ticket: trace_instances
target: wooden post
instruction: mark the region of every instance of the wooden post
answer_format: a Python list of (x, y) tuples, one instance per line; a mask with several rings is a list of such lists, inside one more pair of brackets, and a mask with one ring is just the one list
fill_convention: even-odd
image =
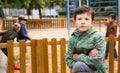
[(62, 38), (60, 42), (60, 46), (61, 54), (60, 52), (61, 56), (61, 73), (66, 73), (66, 67), (65, 58), (66, 46), (66, 42), (65, 38)]
[(36, 51), (37, 47), (36, 49), (37, 44), (36, 46), (37, 42), (36, 44), (37, 41), (35, 40), (31, 40), (31, 61), (32, 65), (31, 63), (32, 69), (32, 73), (37, 73), (37, 64), (36, 55)]
[(65, 28), (65, 20), (63, 19), (61, 19), (61, 28)]
[(38, 71), (36, 72), (40, 73), (44, 73), (44, 67), (43, 58), (44, 60), (43, 53), (44, 53), (43, 50), (44, 49), (43, 46), (43, 42), (40, 38), (40, 40), (37, 40), (37, 49), (36, 47), (37, 51), (37, 69)]
[(45, 37), (45, 39), (43, 39), (43, 57), (44, 57), (43, 61), (44, 63), (43, 62), (44, 66), (44, 73), (49, 73), (49, 69), (48, 58), (48, 41)]
[(120, 36), (119, 34), (118, 41), (118, 73), (120, 73)]
[(108, 37), (109, 47), (109, 73), (114, 73), (114, 41), (115, 43), (114, 36), (112, 35), (110, 35), (109, 39)]
[(25, 61), (26, 63), (25, 52), (25, 48), (26, 50), (25, 45), (25, 41), (24, 40), (20, 40), (19, 44), (20, 46), (20, 73), (26, 73), (26, 70), (25, 63), (26, 65)]
[(7, 41), (7, 45), (8, 55), (8, 73), (14, 73), (14, 63), (13, 50), (13, 41), (11, 40), (12, 41)]
[(54, 37), (51, 41), (51, 45), (52, 51), (51, 49), (52, 57), (52, 73), (58, 73), (57, 70), (58, 72), (57, 61), (57, 42), (55, 38)]
[(48, 40), (46, 39), (42, 39), (44, 40), (38, 40), (37, 43), (37, 64), (38, 70), (37, 68), (38, 72), (39, 73), (49, 73), (49, 69), (48, 65), (49, 67), (48, 60)]

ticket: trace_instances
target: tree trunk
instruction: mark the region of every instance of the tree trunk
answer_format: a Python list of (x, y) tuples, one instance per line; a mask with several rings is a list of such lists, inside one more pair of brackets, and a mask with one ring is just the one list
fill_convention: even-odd
[(5, 18), (5, 16), (2, 8), (0, 6), (0, 18)]
[(39, 12), (39, 18), (42, 19), (41, 7), (38, 8)]
[(27, 10), (28, 19), (30, 19), (31, 11), (32, 10), (28, 9)]

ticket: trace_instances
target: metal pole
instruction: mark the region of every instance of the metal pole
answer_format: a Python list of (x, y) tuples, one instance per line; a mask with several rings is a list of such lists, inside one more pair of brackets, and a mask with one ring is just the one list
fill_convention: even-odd
[(81, 7), (81, 0), (79, 0), (79, 7)]
[(89, 1), (87, 0), (87, 6), (89, 6)]
[(70, 21), (69, 17), (70, 18), (69, 5), (69, 0), (66, 0), (66, 16), (67, 14), (66, 19), (66, 24), (68, 32), (68, 36), (70, 36), (70, 30), (69, 32), (70, 28), (70, 23), (69, 19)]
[(120, 12), (119, 14), (120, 10), (120, 0), (118, 0), (118, 21), (119, 31), (119, 35), (120, 33)]

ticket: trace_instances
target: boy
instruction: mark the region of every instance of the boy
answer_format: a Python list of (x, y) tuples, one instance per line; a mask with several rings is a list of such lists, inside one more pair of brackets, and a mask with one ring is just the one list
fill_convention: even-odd
[(31, 39), (28, 35), (28, 34), (26, 26), (26, 22), (27, 20), (24, 15), (20, 15), (18, 18), (19, 23), (21, 26), (21, 28), (19, 32), (18, 31), (17, 42), (19, 42), (19, 40), (25, 40), (26, 41)]
[[(4, 32), (0, 32), (0, 36), (2, 36), (2, 38), (0, 42), (1, 43), (7, 43), (8, 40), (13, 40), (18, 36), (18, 32), (19, 32), (21, 27), (19, 23), (15, 23), (13, 26), (12, 30), (8, 30)], [(2, 52), (7, 56), (7, 48), (2, 48)]]
[[(20, 15), (18, 18), (18, 22), (21, 26), (21, 28), (19, 32), (18, 31), (17, 42), (19, 42), (21, 40), (26, 40), (24, 41), (30, 40), (31, 40), (31, 39), (28, 34), (28, 32), (26, 26), (26, 22), (27, 20), (25, 16), (24, 15)], [(25, 48), (25, 52), (27, 53), (27, 48)], [(28, 65), (26, 62), (26, 67)]]
[(93, 26), (94, 15), (93, 11), (91, 11), (87, 6), (83, 6), (79, 8), (75, 11), (74, 16), (74, 23), (76, 27), (76, 29), (72, 34), (68, 42), (68, 49), (65, 55), (65, 60), (67, 64), (70, 67), (68, 68), (72, 68), (72, 72), (75, 73), (106, 73), (107, 68), (108, 68), (106, 63), (104, 59), (105, 53), (105, 43), (104, 39), (101, 34), (97, 31), (96, 30)]
[[(16, 23), (15, 23), (12, 28), (11, 30), (8, 30), (4, 32), (0, 32), (0, 36), (2, 36), (2, 38), (0, 42), (1, 43), (7, 43), (8, 40), (13, 40), (17, 37), (18, 33), (19, 32), (21, 27), (20, 24)], [(2, 48), (0, 51), (2, 50), (2, 53), (0, 55), (1, 56), (0, 61), (0, 73), (6, 73), (7, 66), (6, 68), (7, 60), (7, 56), (8, 56), (7, 52), (7, 48)], [(18, 66), (14, 66), (14, 69), (17, 70), (20, 68)], [(3, 53), (4, 53), (4, 54), (3, 55)]]
[[(106, 37), (109, 37), (109, 35), (114, 35), (116, 38), (117, 33), (117, 29), (116, 18), (115, 13), (114, 15), (113, 13), (108, 16), (107, 24), (106, 22), (107, 26)], [(108, 55), (109, 47), (109, 43), (107, 41), (106, 46), (105, 59), (107, 59)], [(115, 41), (114, 46), (114, 57), (116, 61), (117, 59), (117, 52), (115, 47), (116, 43)]]

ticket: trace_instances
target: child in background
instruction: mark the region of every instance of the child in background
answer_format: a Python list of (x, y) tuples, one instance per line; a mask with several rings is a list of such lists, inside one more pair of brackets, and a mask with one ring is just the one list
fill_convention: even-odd
[[(7, 43), (8, 40), (13, 40), (18, 36), (18, 32), (19, 32), (21, 27), (19, 23), (16, 23), (12, 26), (14, 27), (10, 30), (8, 30), (4, 32), (0, 32), (0, 36), (2, 36), (2, 38), (0, 42), (1, 43)], [(7, 48), (2, 48), (2, 52), (7, 56)]]
[[(2, 38), (0, 42), (1, 43), (7, 43), (8, 40), (13, 40), (17, 37), (18, 33), (19, 32), (21, 27), (19, 23), (15, 23), (14, 25), (13, 23), (13, 26), (11, 30), (8, 30), (4, 32), (0, 32), (0, 36), (2, 36)], [(0, 51), (0, 73), (6, 73), (7, 67), (7, 56), (8, 56), (7, 52), (7, 48), (1, 48)], [(14, 69), (17, 70), (20, 68), (18, 66), (14, 66)]]
[(21, 26), (21, 28), (19, 32), (18, 31), (17, 42), (19, 42), (19, 40), (23, 40), (28, 41), (26, 40), (31, 40), (30, 36), (29, 38), (28, 32), (26, 26), (26, 22), (27, 20), (25, 16), (24, 15), (20, 15), (18, 18), (18, 22)]
[[(110, 35), (114, 35), (116, 38), (117, 34), (117, 29), (116, 18), (115, 13), (114, 15), (113, 13), (108, 16), (107, 24), (106, 22), (107, 26), (106, 37), (109, 37)], [(105, 59), (107, 59), (109, 50), (109, 43), (107, 41), (106, 46)], [(116, 41), (114, 44), (114, 57), (116, 61), (117, 59), (117, 53), (115, 45), (116, 47)]]

